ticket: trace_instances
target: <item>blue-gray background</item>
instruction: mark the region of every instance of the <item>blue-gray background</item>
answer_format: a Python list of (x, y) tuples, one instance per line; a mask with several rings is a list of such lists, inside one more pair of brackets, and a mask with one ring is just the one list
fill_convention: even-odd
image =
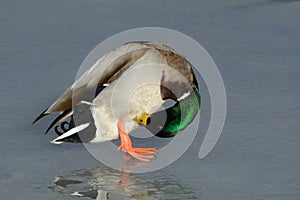
[[(78, 68), (85, 57), (94, 46), (111, 35), (132, 28), (147, 26), (154, 26), (170, 28), (187, 34), (202, 44), (214, 59), (224, 79), (228, 100), (227, 120), (221, 137), (216, 147), (207, 158), (201, 160), (196, 157), (206, 129), (200, 130), (197, 138), (189, 150), (181, 159), (161, 171), (133, 176), (133, 180), (144, 180), (136, 183), (138, 188), (151, 182), (144, 190), (150, 190), (158, 182), (164, 182), (156, 188), (156, 192), (167, 193), (165, 199), (176, 199), (171, 196), (175, 187), (179, 194), (181, 187), (183, 197), (198, 199), (280, 199), (296, 200), (300, 198), (300, 127), (299, 123), (300, 115), (299, 91), (300, 79), (300, 1), (269, 0), (234, 1), (168, 1), (98, 1), (92, 0), (32, 1), (18, 1), (0, 0), (0, 107), (1, 133), (0, 148), (1, 154), (0, 169), (0, 199), (62, 199), (71, 198), (67, 193), (59, 192), (49, 188), (55, 176), (81, 169), (86, 170), (102, 166), (80, 145), (71, 144), (63, 145), (53, 145), (48, 142), (56, 136), (52, 133), (44, 137), (43, 132), (49, 123), (49, 119), (43, 120), (36, 125), (31, 125), (32, 120), (62, 92), (74, 79)], [(203, 108), (202, 121), (206, 126), (209, 119), (208, 108)], [(175, 186), (161, 191), (159, 188), (169, 184)], [(203, 102), (210, 100), (204, 89)]]

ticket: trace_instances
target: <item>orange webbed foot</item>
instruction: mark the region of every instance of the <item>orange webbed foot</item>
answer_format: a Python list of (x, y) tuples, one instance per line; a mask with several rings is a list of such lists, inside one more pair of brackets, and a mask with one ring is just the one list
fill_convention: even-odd
[(136, 159), (143, 161), (149, 161), (154, 158), (154, 155), (152, 154), (156, 154), (158, 150), (155, 148), (134, 148), (132, 147), (132, 143), (129, 136), (124, 130), (124, 123), (121, 121), (119, 121), (118, 124), (118, 129), (121, 141), (121, 145), (118, 148), (118, 149), (127, 153)]

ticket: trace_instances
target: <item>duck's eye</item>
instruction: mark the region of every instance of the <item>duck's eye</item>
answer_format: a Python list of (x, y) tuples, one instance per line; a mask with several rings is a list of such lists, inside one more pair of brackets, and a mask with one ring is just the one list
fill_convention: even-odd
[(142, 118), (141, 120), (140, 118), (140, 122), (143, 122)]

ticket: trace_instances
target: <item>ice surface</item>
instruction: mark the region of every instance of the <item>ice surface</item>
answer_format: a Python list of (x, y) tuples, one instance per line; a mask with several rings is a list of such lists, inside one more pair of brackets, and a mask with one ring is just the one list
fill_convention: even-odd
[(2, 0), (0, 8), (0, 83), (1, 128), (0, 199), (71, 199), (75, 197), (49, 189), (56, 176), (67, 177), (74, 170), (88, 170), (103, 166), (92, 158), (83, 146), (75, 144), (54, 145), (49, 142), (56, 136), (52, 133), (44, 137), (43, 133), (50, 121), (50, 116), (31, 126), (33, 119), (51, 103), (73, 82), (78, 68), (85, 57), (94, 46), (111, 35), (132, 28), (146, 26), (158, 26), (178, 30), (192, 37), (205, 47), (217, 64), (224, 80), (228, 101), (228, 110), (226, 123), (221, 137), (215, 148), (207, 158), (199, 160), (197, 155), (209, 121), (209, 97), (204, 86), (202, 92), (203, 105), (201, 109), (201, 128), (195, 141), (187, 153), (179, 160), (163, 170), (147, 174), (136, 175), (133, 179), (152, 187), (168, 194), (168, 190), (155, 187), (155, 182), (152, 177), (157, 178), (158, 185), (169, 180), (171, 193), (175, 187), (187, 188), (192, 194), (186, 193), (186, 198), (209, 199), (282, 199), (297, 200), (300, 195), (300, 135), (299, 114), (300, 56), (300, 1), (263, 0), (243, 1), (198, 1), (194, 0), (182, 1), (138, 1), (95, 1), (68, 0), (58, 1), (14, 1)]

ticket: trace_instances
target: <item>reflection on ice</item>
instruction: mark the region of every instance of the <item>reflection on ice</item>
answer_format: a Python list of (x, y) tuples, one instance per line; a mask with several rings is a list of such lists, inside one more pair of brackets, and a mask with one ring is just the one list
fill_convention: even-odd
[[(104, 200), (113, 199), (137, 199), (141, 200), (164, 199), (200, 199), (190, 191), (164, 174), (160, 173), (152, 174), (154, 173), (140, 174), (132, 174), (128, 172), (119, 171), (105, 167), (98, 167), (87, 170), (82, 170), (70, 171), (64, 174), (55, 177), (53, 183), (49, 188), (54, 191), (62, 194), (71, 198), (75, 196), (79, 198), (88, 199)], [(123, 165), (128, 169), (136, 166), (140, 166), (142, 162), (127, 158), (127, 162)]]

